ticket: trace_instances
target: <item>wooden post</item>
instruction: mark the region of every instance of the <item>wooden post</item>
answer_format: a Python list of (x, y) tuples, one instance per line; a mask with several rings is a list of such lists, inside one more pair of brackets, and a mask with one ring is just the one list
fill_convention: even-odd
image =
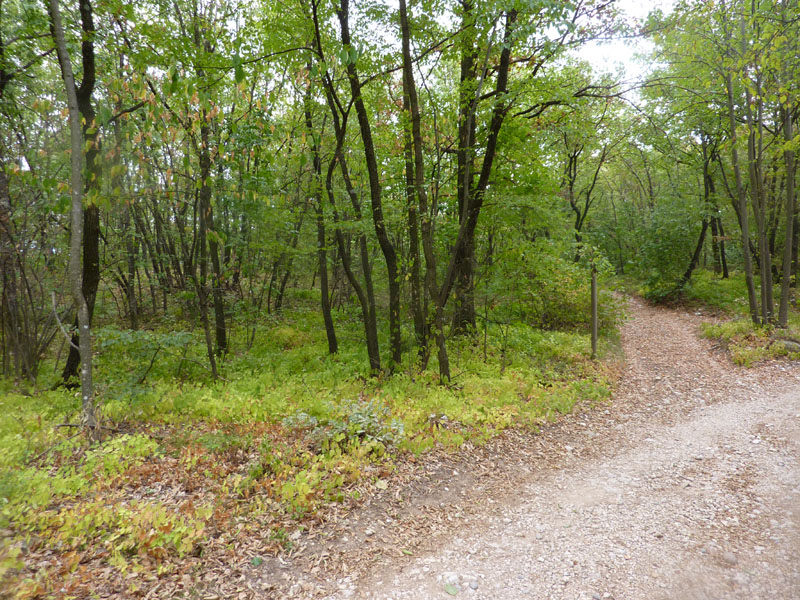
[(591, 358), (596, 360), (597, 354), (598, 326), (598, 305), (597, 282), (597, 271), (595, 266), (593, 263), (591, 273), (591, 345), (592, 349)]

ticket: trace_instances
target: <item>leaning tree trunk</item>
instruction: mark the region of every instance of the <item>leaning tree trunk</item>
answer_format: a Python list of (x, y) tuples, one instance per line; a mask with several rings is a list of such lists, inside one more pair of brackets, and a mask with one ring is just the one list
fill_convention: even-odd
[[(458, 265), (469, 254), (491, 174), (493, 163), (496, 153), (499, 134), (509, 108), (504, 99), (495, 103), (488, 131), (485, 153), (479, 178), (469, 203), (467, 217), (461, 221), (458, 233), (442, 283), (435, 298), (434, 320), (437, 328), (437, 335), (440, 335), (443, 319), (443, 312), (456, 280)], [(506, 16), (504, 42), (497, 73), (496, 93), (499, 98), (504, 98), (507, 92), (511, 52), (511, 38), (517, 16), (516, 10), (510, 10)], [(444, 382), (450, 380), (449, 363), (439, 362), (440, 380)]]
[[(383, 210), (380, 174), (370, 121), (363, 98), (361, 85), (355, 61), (347, 61), (346, 70), (363, 144), (368, 177), (374, 229), (386, 264), (389, 293), (389, 322), (391, 359), (390, 370), (394, 371), (400, 366), (402, 357), (400, 318), (400, 285), (396, 250), (389, 236)], [(344, 47), (351, 47), (349, 16), (349, 0), (340, 0), (337, 14), (341, 28), (341, 40)]]
[(83, 141), (75, 82), (65, 40), (58, 0), (49, 0), (49, 9), (53, 36), (68, 100), (71, 148), (71, 226), (69, 268), (69, 283), (74, 302), (77, 308), (78, 320), (81, 394), (82, 400), (83, 423), (90, 439), (94, 441), (99, 437), (94, 404), (92, 370), (92, 346), (89, 308), (82, 287), (81, 258), (81, 247), (83, 231), (83, 158), (82, 149)]

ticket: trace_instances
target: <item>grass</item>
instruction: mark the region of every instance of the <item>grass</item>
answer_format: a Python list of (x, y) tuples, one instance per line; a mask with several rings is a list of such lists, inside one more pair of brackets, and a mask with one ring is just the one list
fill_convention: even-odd
[[(729, 319), (719, 323), (708, 323), (703, 325), (703, 335), (708, 338), (717, 340), (726, 348), (735, 364), (748, 367), (764, 360), (786, 357), (797, 360), (800, 356), (790, 352), (777, 340), (800, 340), (800, 313), (790, 309), (787, 329), (780, 329), (772, 325), (760, 326), (753, 323), (749, 315), (746, 283), (743, 273), (733, 272), (728, 279), (721, 279), (710, 271), (698, 270), (694, 275), (690, 285), (683, 290), (682, 300), (692, 306), (703, 306), (720, 312)], [(775, 299), (779, 298), (780, 286), (775, 286)], [(754, 285), (760, 285), (757, 277)]]
[[(124, 591), (131, 592), (128, 574), (179, 573), (182, 564), (226, 539), (225, 532), (244, 523), (257, 522), (275, 553), (287, 548), (286, 532), (316, 518), (328, 504), (356, 501), (365, 482), (377, 485), (403, 457), (421, 455), (434, 448), (455, 450), (468, 441), (481, 444), (508, 427), (535, 427), (571, 410), (578, 401), (602, 401), (609, 397), (612, 376), (602, 362), (590, 361), (590, 338), (583, 332), (540, 331), (522, 324), (488, 328), (485, 348), (482, 337), (453, 339), (449, 346), (453, 378), (450, 386), (439, 385), (435, 355), (427, 371), (419, 372), (409, 351), (399, 373), (370, 378), (358, 318), (350, 311), (335, 314), (341, 352), (330, 357), (317, 307), (298, 298), (293, 309), (258, 326), (253, 347), (246, 352), (247, 329), (231, 330), (231, 352), (222, 365), (220, 381), (212, 381), (206, 369), (202, 339), (197, 332), (157, 328), (132, 333), (109, 325), (97, 329), (96, 373), (106, 440), (89, 448), (77, 427), (80, 403), (76, 393), (60, 390), (25, 394), (4, 382), (0, 404), (0, 528), (10, 533), (0, 541), (0, 582), (20, 598), (90, 596), (95, 570), (109, 567)], [(601, 355), (614, 355), (617, 341), (612, 335), (602, 340)], [(36, 568), (44, 555), (51, 557), (46, 567)], [(41, 386), (52, 385), (45, 375)]]

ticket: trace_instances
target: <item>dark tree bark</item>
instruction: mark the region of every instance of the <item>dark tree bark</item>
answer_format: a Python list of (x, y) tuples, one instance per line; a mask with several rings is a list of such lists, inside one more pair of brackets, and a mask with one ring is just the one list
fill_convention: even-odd
[[(211, 201), (212, 190), (210, 185), (211, 165), (209, 142), (209, 128), (205, 124), (201, 128), (201, 154), (200, 161), (202, 182), (200, 192), (200, 209), (202, 213), (201, 222), (205, 229), (203, 236), (207, 238), (212, 270), (212, 295), (214, 308), (215, 324), (216, 354), (221, 357), (225, 355), (228, 349), (224, 302), (221, 278), (221, 267), (219, 255), (219, 238), (214, 223), (214, 216)], [(205, 120), (205, 113), (202, 118)]]
[[(2, 288), (0, 302), (0, 325), (2, 329), (2, 371), (4, 375), (19, 378), (25, 371), (30, 371), (21, 334), (22, 327), (20, 322), (19, 301), (17, 286), (17, 271), (15, 261), (15, 244), (11, 218), (12, 212), (9, 184), (6, 172), (6, 161), (2, 146), (0, 146), (0, 281)], [(2, 36), (0, 36), (0, 100), (4, 99), (7, 87), (12, 77), (5, 67), (6, 63), (5, 46)]]
[[(746, 194), (742, 180), (737, 144), (737, 135), (736, 130), (737, 124), (735, 112), (736, 105), (733, 94), (733, 85), (732, 76), (729, 71), (725, 76), (726, 94), (726, 106), (728, 115), (729, 133), (731, 140), (731, 155), (735, 178), (738, 215), (741, 229), (743, 261), (748, 295), (749, 309), (751, 318), (756, 325), (760, 323), (759, 311), (755, 291), (750, 250), (750, 243), (748, 213)], [(730, 31), (726, 28), (726, 41), (730, 42)]]
[(15, 245), (11, 222), (11, 207), (8, 181), (5, 169), (5, 160), (0, 146), (0, 280), (2, 284), (2, 302), (0, 318), (2, 325), (3, 349), (3, 374), (7, 376), (12, 375), (17, 378), (30, 369), (26, 359), (26, 354), (21, 337), (21, 325), (19, 321), (19, 304), (17, 288), (17, 274), (14, 249)]
[[(480, 176), (469, 200), (467, 217), (461, 222), (458, 233), (443, 280), (435, 299), (434, 321), (439, 323), (443, 322), (443, 312), (452, 291), (457, 275), (458, 264), (467, 259), (474, 244), (474, 236), (489, 181), (496, 152), (499, 134), (508, 111), (506, 100), (511, 51), (511, 38), (517, 15), (515, 9), (506, 13), (503, 49), (497, 69), (497, 81), (495, 91), (498, 99), (493, 109)], [(450, 381), (449, 362), (440, 361), (440, 378), (444, 381)]]
[(316, 213), (318, 267), (320, 278), (320, 298), (328, 345), (329, 354), (334, 354), (339, 351), (331, 310), (329, 291), (325, 223), (321, 189), (322, 185), (321, 176), (322, 167), (319, 149), (313, 123), (311, 108), (311, 84), (309, 83), (304, 100), (304, 114), (306, 127), (311, 141), (310, 145), (313, 159), (312, 195)]
[[(415, 191), (412, 139), (410, 124), (406, 124), (404, 131), (405, 181), (409, 244), (409, 278), (411, 297), (411, 311), (414, 324), (415, 338), (420, 355), (424, 357), (426, 342), (426, 332), (425, 321), (422, 309), (422, 297), (423, 293), (420, 283), (420, 252), (419, 241), (418, 206)], [(408, 95), (404, 88), (404, 112), (410, 114)]]
[[(401, 331), (400, 326), (400, 284), (398, 276), (397, 255), (394, 246), (389, 237), (383, 210), (380, 174), (370, 121), (362, 95), (361, 84), (355, 60), (348, 60), (346, 70), (360, 131), (368, 175), (373, 224), (386, 265), (389, 291), (389, 320), (391, 361), (390, 370), (395, 371), (399, 366), (402, 359)], [(349, 51), (352, 47), (349, 20), (349, 0), (341, 0), (336, 13), (340, 23), (342, 45)]]
[[(408, 13), (405, 0), (400, 0), (400, 36), (402, 40), (403, 66), (403, 107), (409, 121), (405, 129), (406, 141), (405, 145), (406, 165), (406, 193), (408, 209), (408, 224), (411, 259), (411, 305), (414, 318), (414, 330), (420, 357), (425, 364), (428, 354), (428, 329), (422, 309), (424, 294), (435, 294), (436, 258), (432, 251), (432, 232), (428, 215), (427, 192), (425, 188), (425, 165), (422, 153), (422, 130), (420, 122), (419, 102), (411, 57), (411, 35), (409, 30)], [(432, 286), (421, 289), (420, 284), (419, 220), (417, 215), (422, 215), (422, 219), (426, 221), (423, 244), (425, 248), (425, 262), (430, 268), (426, 267), (426, 281), (433, 275)]]
[(787, 143), (784, 150), (784, 159), (786, 171), (786, 215), (785, 236), (782, 272), (781, 290), (778, 321), (779, 327), (788, 327), (788, 311), (791, 281), (791, 273), (794, 233), (795, 197), (795, 178), (796, 172), (794, 151), (789, 143), (794, 137), (792, 117), (791, 111), (786, 108), (782, 109), (784, 138)]
[[(476, 134), (476, 116), (480, 84), (477, 74), (478, 70), (478, 49), (476, 41), (474, 6), (473, 0), (466, 0), (462, 5), (462, 24), (459, 93), (458, 122), (458, 147), (456, 151), (457, 163), (456, 182), (459, 217), (460, 223), (466, 222), (469, 214), (470, 203), (474, 185), (474, 165)], [(454, 333), (465, 333), (476, 330), (476, 318), (474, 300), (474, 236), (466, 240), (455, 266), (455, 289), (453, 327)]]
[(98, 431), (94, 402), (92, 371), (92, 347), (90, 317), (89, 309), (83, 292), (81, 270), (81, 240), (83, 233), (83, 159), (81, 148), (84, 143), (83, 134), (81, 130), (79, 105), (75, 83), (62, 25), (58, 0), (48, 0), (52, 34), (56, 47), (63, 80), (67, 92), (70, 129), (71, 163), (71, 225), (69, 271), (70, 289), (77, 309), (78, 319), (81, 394), (83, 424), (91, 441), (98, 440)]
[[(339, 218), (333, 185), (333, 175), (337, 164), (339, 165), (346, 192), (350, 199), (356, 221), (360, 222), (362, 218), (361, 204), (350, 177), (346, 159), (343, 149), (350, 106), (345, 110), (337, 95), (330, 73), (326, 72), (321, 77), (325, 97), (332, 119), (336, 143), (334, 154), (327, 170), (325, 187), (332, 211), (335, 227), (335, 237), (339, 251), (339, 257), (348, 282), (355, 292), (361, 308), (370, 372), (375, 375), (381, 371), (381, 362), (378, 337), (375, 297), (366, 235), (362, 233), (357, 237), (364, 281), (363, 287), (352, 268), (352, 262), (349, 246), (339, 225)], [(317, 0), (311, 0), (311, 16), (314, 28), (315, 51), (322, 62), (326, 59), (323, 51)]]
[[(428, 296), (434, 296), (437, 292), (436, 259), (433, 242), (433, 223), (428, 204), (428, 199), (424, 179), (424, 162), (422, 146), (421, 121), (418, 96), (411, 62), (409, 19), (405, 0), (399, 0), (403, 63), (403, 75), (404, 95), (410, 115), (411, 133), (407, 170), (411, 169), (413, 176), (407, 183), (411, 189), (411, 196), (416, 195), (418, 212), (421, 217), (422, 242), (425, 261), (425, 290)], [(435, 311), (433, 325), (437, 348), (439, 363), (446, 365), (449, 372), (449, 360), (447, 352), (442, 311)], [(422, 340), (420, 347), (423, 368), (426, 366), (429, 354), (427, 340), (429, 327), (423, 323)], [(418, 248), (415, 260), (419, 260)]]
[[(79, 4), (82, 34), (81, 51), (83, 76), (80, 86), (76, 90), (77, 103), (82, 120), (83, 152), (87, 176), (84, 182), (84, 192), (90, 201), (83, 209), (83, 231), (82, 292), (87, 305), (89, 320), (91, 324), (100, 275), (100, 220), (99, 209), (92, 196), (99, 190), (102, 173), (96, 160), (100, 149), (92, 97), (96, 82), (96, 64), (94, 46), (95, 30), (91, 0), (82, 0)], [(68, 357), (61, 376), (65, 383), (76, 376), (81, 362), (77, 333), (72, 340)]]

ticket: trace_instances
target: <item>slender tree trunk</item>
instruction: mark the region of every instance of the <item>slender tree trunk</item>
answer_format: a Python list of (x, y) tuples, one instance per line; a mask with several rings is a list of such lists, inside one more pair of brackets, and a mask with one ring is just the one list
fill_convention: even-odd
[[(209, 127), (201, 124), (201, 155), (200, 159), (201, 167), (200, 210), (202, 214), (201, 222), (205, 225), (204, 235), (207, 239), (212, 269), (212, 296), (214, 308), (215, 322), (216, 355), (222, 357), (227, 351), (227, 334), (224, 301), (222, 290), (218, 235), (215, 229), (213, 210), (211, 203), (212, 188), (209, 181), (211, 174), (211, 164), (209, 142)], [(202, 117), (205, 123), (205, 110)]]
[[(415, 193), (412, 136), (409, 123), (405, 125), (404, 130), (405, 143), (404, 144), (406, 191), (406, 203), (408, 224), (409, 246), (409, 274), (411, 297), (411, 310), (414, 324), (415, 338), (420, 356), (424, 356), (426, 343), (425, 319), (422, 310), (422, 292), (420, 284), (420, 252), (419, 245), (418, 204)], [(410, 114), (408, 95), (404, 87), (404, 113)]]
[(743, 264), (748, 294), (749, 309), (751, 318), (756, 325), (760, 323), (759, 311), (756, 297), (750, 252), (750, 243), (748, 210), (745, 190), (743, 185), (738, 153), (737, 142), (735, 106), (733, 91), (732, 75), (728, 72), (726, 78), (727, 106), (729, 125), (729, 133), (731, 137), (731, 149), (732, 161), (735, 177), (736, 191), (738, 202), (738, 213), (741, 227)]
[[(372, 135), (372, 130), (362, 94), (361, 85), (355, 61), (349, 60), (346, 66), (347, 75), (359, 125), (361, 137), (363, 144), (368, 176), (374, 228), (386, 264), (389, 293), (389, 320), (391, 361), (390, 370), (395, 371), (399, 366), (402, 359), (401, 330), (400, 325), (400, 285), (398, 274), (396, 250), (389, 237), (384, 215), (381, 194), (381, 183), (376, 151)], [(337, 15), (340, 23), (342, 44), (347, 49), (352, 48), (349, 24), (349, 0), (340, 0)]]
[(792, 287), (796, 289), (797, 285), (798, 269), (798, 250), (800, 247), (800, 214), (798, 214), (797, 202), (795, 208), (795, 213), (793, 217), (792, 255)]
[[(474, 5), (472, 0), (465, 0), (462, 4), (462, 24), (459, 95), (457, 164), (456, 183), (460, 223), (466, 222), (469, 214), (474, 184), (474, 168), (477, 102), (477, 86), (478, 52), (476, 41)], [(476, 319), (474, 301), (474, 233), (464, 243), (457, 257), (455, 265), (455, 281), (453, 327), (454, 333), (466, 333), (476, 329)]]
[[(92, 96), (96, 81), (96, 68), (94, 46), (95, 28), (93, 22), (93, 11), (91, 0), (82, 0), (79, 4), (82, 34), (81, 49), (83, 75), (80, 87), (76, 88), (76, 100), (82, 120), (82, 130), (85, 165), (87, 176), (84, 182), (84, 192), (89, 201), (83, 210), (83, 231), (82, 292), (86, 302), (91, 324), (100, 275), (100, 261), (99, 250), (100, 230), (99, 211), (95, 197), (98, 192), (102, 173), (96, 160), (99, 152), (99, 143)], [(67, 361), (62, 372), (62, 380), (66, 382), (77, 375), (78, 368), (81, 362), (79, 351), (79, 341), (77, 336), (73, 336)]]
[(5, 160), (0, 146), (0, 276), (2, 283), (2, 313), (0, 313), (0, 323), (2, 323), (3, 347), (3, 375), (8, 376), (12, 375), (18, 379), (22, 373), (25, 353), (21, 337), (21, 325), (19, 321), (19, 311), (17, 287), (17, 272), (15, 266), (14, 237), (12, 233), (11, 216), (11, 207), (8, 181), (5, 169)]
[(82, 147), (84, 142), (81, 128), (77, 94), (71, 63), (67, 49), (61, 18), (58, 0), (48, 0), (52, 31), (68, 101), (71, 149), (71, 226), (69, 268), (70, 289), (77, 309), (78, 319), (81, 393), (83, 422), (90, 440), (94, 441), (98, 439), (98, 430), (94, 405), (92, 363), (92, 348), (90, 314), (82, 285), (81, 250), (84, 221), (83, 206), (83, 158)]
[[(503, 98), (507, 92), (508, 78), (511, 53), (511, 36), (516, 20), (517, 14), (515, 10), (510, 10), (506, 15), (504, 41), (497, 72), (496, 94), (500, 98), (493, 108), (491, 121), (489, 126), (485, 152), (479, 178), (468, 205), (468, 214), (466, 219), (462, 220), (441, 286), (436, 294), (434, 319), (437, 330), (437, 335), (441, 335), (443, 324), (443, 312), (456, 280), (458, 265), (470, 252), (469, 248), (474, 240), (474, 235), (492, 171), (493, 163), (496, 153), (499, 134), (509, 107)], [(440, 360), (440, 378), (443, 382), (450, 380), (449, 362)]]
[(700, 235), (689, 265), (682, 278), (681, 283), (681, 288), (687, 284), (688, 284), (694, 271), (698, 266), (701, 253), (704, 246), (705, 237), (709, 226), (709, 218), (703, 218)]
[(795, 180), (796, 172), (794, 151), (790, 143), (794, 138), (791, 109), (783, 108), (783, 126), (784, 138), (787, 144), (784, 150), (784, 159), (786, 171), (786, 217), (784, 250), (782, 270), (781, 292), (779, 310), (778, 323), (780, 327), (786, 327), (788, 323), (788, 311), (791, 281), (792, 258), (795, 234), (794, 227), (795, 203)]
[[(343, 269), (348, 282), (355, 292), (361, 307), (370, 372), (375, 375), (381, 371), (381, 362), (378, 338), (376, 307), (367, 240), (364, 233), (359, 234), (358, 238), (364, 283), (363, 288), (352, 268), (352, 262), (349, 250), (349, 243), (341, 230), (333, 185), (333, 175), (338, 162), (346, 190), (353, 207), (355, 220), (361, 223), (362, 217), (360, 201), (351, 181), (343, 148), (349, 110), (344, 110), (336, 92), (330, 73), (325, 72), (321, 79), (325, 97), (332, 119), (336, 141), (336, 147), (326, 173), (325, 188), (331, 206), (335, 229), (335, 237)], [(310, 4), (312, 21), (314, 28), (314, 41), (319, 58), (324, 60), (317, 0), (313, 0)]]
[[(136, 290), (136, 257), (135, 228), (132, 223), (131, 212), (131, 205), (132, 201), (122, 200), (122, 206), (121, 233), (124, 239), (125, 251), (125, 260), (126, 274), (122, 277), (127, 306), (129, 320), (131, 329), (138, 330), (139, 311)], [(114, 138), (115, 142), (114, 159), (117, 169), (121, 172), (122, 132), (120, 123), (118, 119), (114, 123)], [(121, 173), (112, 178), (112, 187), (116, 190), (122, 190), (123, 183)], [(122, 110), (121, 102), (118, 102), (115, 108), (118, 112)], [(120, 57), (120, 70), (123, 65), (123, 58)]]
[[(204, 202), (201, 198), (199, 205), (199, 217), (198, 237), (196, 248), (198, 255), (196, 263), (199, 268), (199, 276), (194, 276), (195, 287), (204, 333), (208, 358), (213, 378), (217, 380), (218, 374), (217, 363), (208, 310), (208, 289), (207, 285), (208, 275), (207, 242), (207, 227), (205, 219), (206, 212), (202, 209)], [(199, 194), (203, 193), (202, 186)]]
[(311, 149), (313, 160), (312, 196), (316, 212), (318, 266), (320, 277), (320, 299), (328, 344), (329, 354), (335, 354), (338, 350), (338, 345), (331, 310), (329, 291), (325, 225), (323, 205), (321, 190), (322, 185), (321, 176), (322, 167), (319, 149), (313, 125), (311, 110), (311, 84), (309, 83), (304, 100), (304, 110), (305, 122), (311, 144)]
[(719, 246), (719, 233), (717, 223), (717, 219), (714, 215), (710, 220), (710, 224), (712, 237), (712, 254), (713, 268), (715, 275), (719, 275), (721, 272), (721, 260)]
[[(436, 261), (433, 249), (433, 234), (424, 177), (424, 161), (422, 149), (421, 121), (418, 96), (413, 71), (410, 47), (410, 31), (406, 0), (399, 0), (403, 63), (403, 75), (404, 103), (410, 119), (410, 132), (406, 129), (407, 141), (406, 171), (409, 202), (409, 224), (411, 233), (412, 257), (414, 264), (412, 291), (416, 286), (415, 311), (414, 316), (421, 359), (424, 367), (428, 359), (427, 337), (428, 333), (420, 302), (419, 281), (419, 250), (417, 214), (422, 217), (422, 240), (426, 266), (425, 279), (427, 296), (436, 293)], [(447, 362), (447, 353), (442, 327), (435, 332), (439, 357)]]
[[(756, 220), (759, 254), (760, 288), (761, 296), (761, 321), (764, 325), (772, 320), (772, 291), (771, 260), (766, 232), (765, 200), (763, 190), (760, 144), (758, 140), (760, 126), (756, 123), (751, 106), (753, 99), (748, 86), (745, 86), (746, 92), (746, 106), (745, 113), (749, 131), (748, 140), (748, 170), (750, 182), (749, 190), (754, 213)], [(757, 99), (759, 106), (762, 100)]]

